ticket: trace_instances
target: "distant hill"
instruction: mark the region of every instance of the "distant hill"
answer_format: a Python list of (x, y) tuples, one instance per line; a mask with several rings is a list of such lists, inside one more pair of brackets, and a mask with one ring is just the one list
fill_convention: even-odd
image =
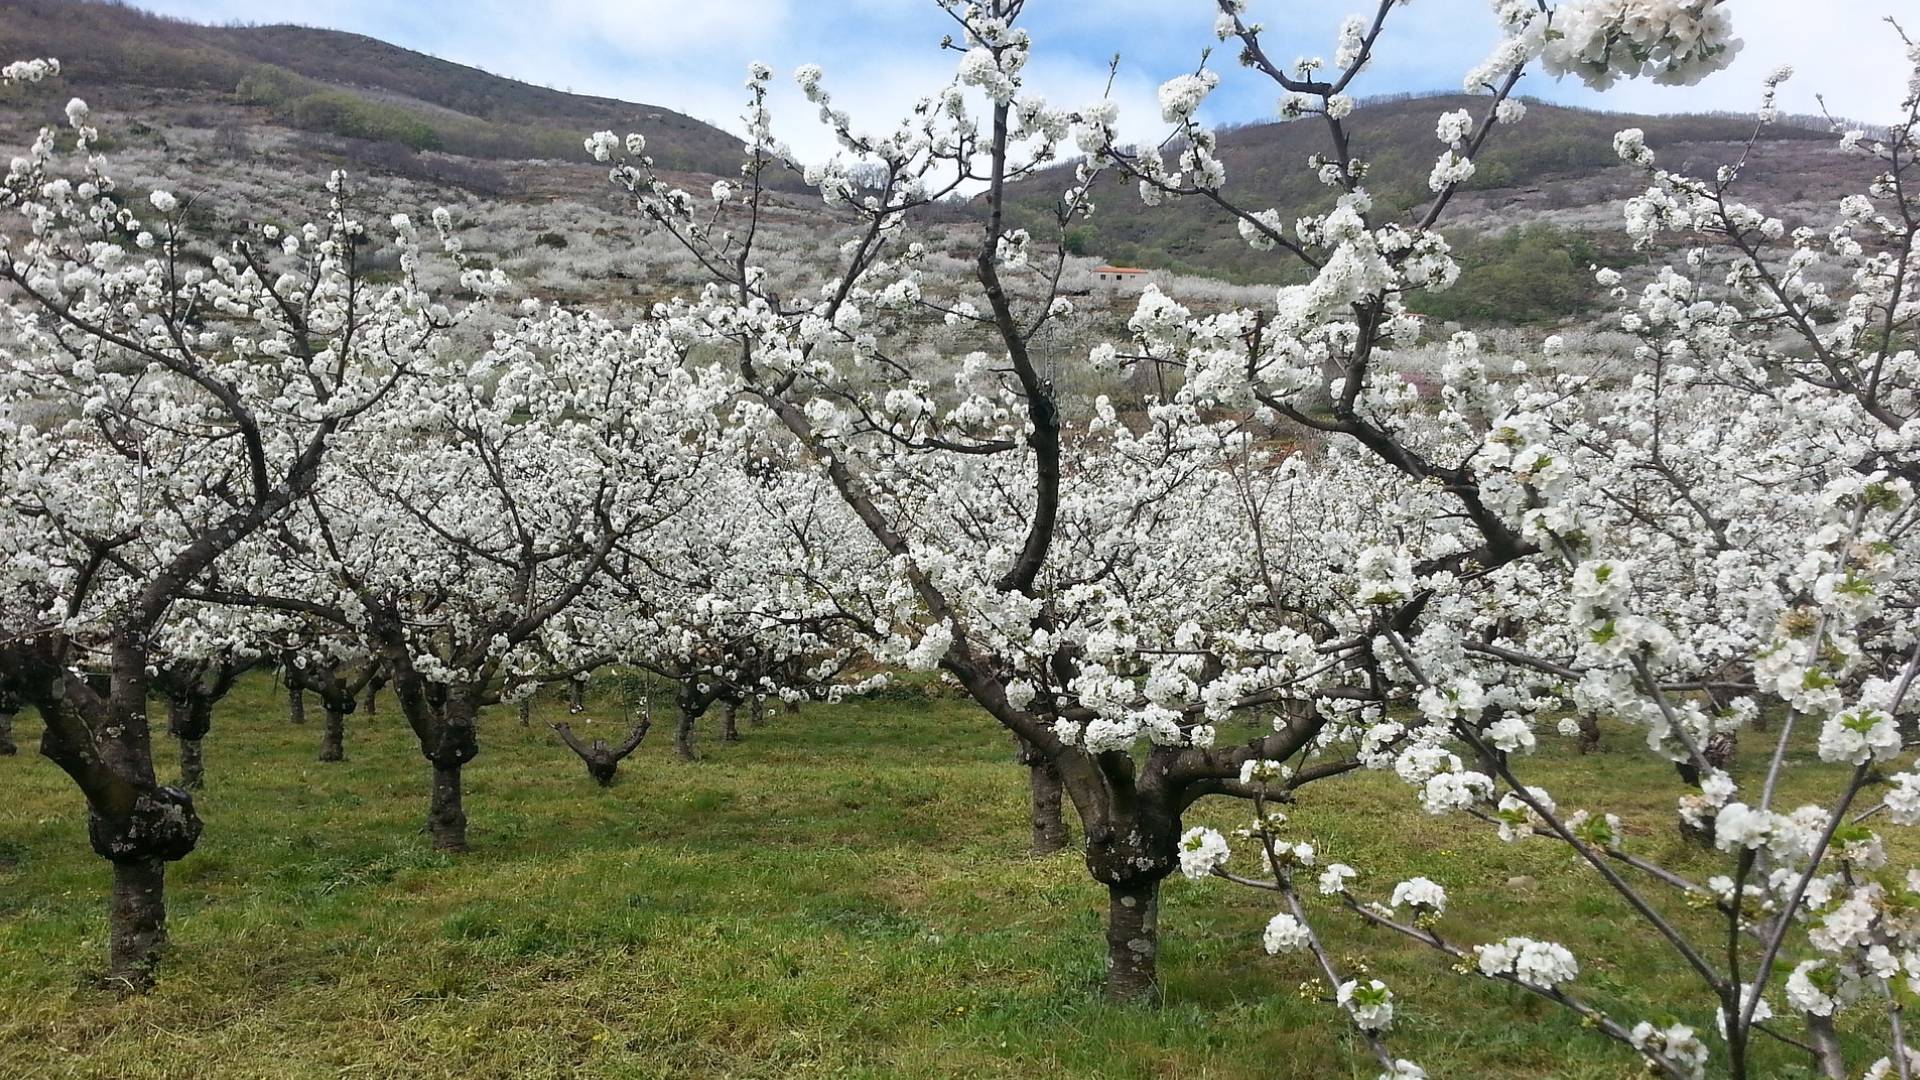
[(661, 168), (724, 175), (737, 171), (741, 139), (720, 129), (658, 106), (562, 92), (527, 84), (355, 34), (297, 26), (209, 26), (155, 15), (117, 3), (88, 0), (5, 0), (0, 3), (0, 43), (8, 57), (55, 56), (62, 60), (66, 81), (75, 87), (163, 91), (152, 103), (176, 108), (210, 104), (245, 106), (254, 120), (326, 135), (483, 159), (580, 158), (582, 136), (594, 130), (643, 131)]
[[(1659, 116), (1601, 112), (1530, 101), (1523, 121), (1496, 131), (1480, 156), (1477, 172), (1444, 220), (1472, 273), (1455, 294), (1432, 300), (1440, 316), (1541, 322), (1575, 311), (1594, 294), (1586, 267), (1595, 258), (1624, 258), (1618, 203), (1644, 187), (1644, 177), (1619, 162), (1611, 144), (1616, 131), (1639, 126), (1667, 167), (1707, 172), (1735, 159), (1756, 125), (1752, 116), (1721, 114)], [(1251, 282), (1290, 281), (1298, 271), (1286, 258), (1251, 250), (1219, 207), (1197, 197), (1146, 207), (1132, 185), (1109, 175), (1095, 190), (1096, 213), (1069, 236), (1074, 250), (1116, 263)], [(1361, 104), (1347, 123), (1355, 151), (1370, 164), (1366, 184), (1384, 218), (1407, 217), (1431, 201), (1426, 179), (1439, 152), (1435, 121), (1440, 112), (1466, 107), (1478, 118), (1485, 108), (1485, 98), (1440, 94), (1398, 95)], [(1330, 149), (1324, 121), (1309, 118), (1222, 128), (1218, 148), (1228, 172), (1227, 195), (1249, 211), (1277, 208), (1290, 230), (1295, 217), (1331, 206), (1333, 195), (1307, 165), (1308, 156)], [(1861, 158), (1841, 152), (1824, 123), (1790, 118), (1765, 128), (1744, 175), (1746, 197), (1761, 205), (1809, 213), (1864, 185), (1869, 170)], [(1072, 179), (1070, 162), (1022, 182), (1012, 200), (1014, 217), (1028, 225), (1041, 223)]]
[[(659, 165), (692, 191), (738, 171), (739, 137), (666, 108), (533, 86), (355, 34), (296, 26), (209, 26), (158, 16), (106, 0), (0, 0), (0, 60), (53, 55), (64, 63), (59, 88), (0, 89), (0, 144), (24, 145), (42, 123), (57, 123), (68, 91), (86, 97), (103, 117), (115, 162), (150, 181), (206, 192), (229, 214), (295, 213), (318, 178), (338, 167), (387, 185), (391, 198), (467, 202), (472, 218), (489, 220), (491, 237), (474, 243), (547, 294), (653, 300), (698, 282), (697, 266), (676, 264), (672, 246), (642, 239), (630, 208), (581, 150), (582, 136), (596, 130), (643, 131)], [(1622, 115), (1532, 102), (1523, 121), (1496, 133), (1443, 223), (1466, 270), (1459, 286), (1415, 301), (1425, 315), (1488, 324), (1570, 324), (1599, 311), (1590, 265), (1631, 262), (1620, 228), (1620, 205), (1645, 179), (1616, 160), (1611, 139), (1621, 127), (1640, 127), (1667, 166), (1702, 173), (1738, 157), (1755, 124), (1749, 115)], [(1262, 287), (1299, 279), (1301, 268), (1281, 256), (1250, 250), (1224, 212), (1199, 198), (1146, 208), (1131, 186), (1109, 177), (1096, 189), (1097, 212), (1067, 238), (1074, 255)], [(1362, 103), (1348, 123), (1356, 151), (1371, 164), (1367, 184), (1382, 214), (1405, 217), (1432, 198), (1425, 181), (1438, 152), (1435, 117), (1458, 107), (1480, 115), (1485, 98), (1399, 95)], [(1867, 163), (1839, 150), (1823, 122), (1789, 118), (1765, 129), (1745, 173), (1743, 196), (1800, 224), (1866, 183)], [(1219, 140), (1231, 197), (1250, 210), (1276, 209), (1287, 223), (1332, 201), (1305, 162), (1328, 148), (1325, 125), (1312, 119), (1223, 128)], [(781, 199), (789, 243), (778, 261), (803, 278), (842, 222), (825, 216), (817, 196)], [(1069, 162), (1018, 183), (1010, 193), (1012, 225), (1039, 226), (1072, 178)], [(982, 219), (979, 203), (960, 200), (928, 209), (916, 222), (932, 235)], [(799, 194), (801, 180), (787, 173), (774, 186)]]

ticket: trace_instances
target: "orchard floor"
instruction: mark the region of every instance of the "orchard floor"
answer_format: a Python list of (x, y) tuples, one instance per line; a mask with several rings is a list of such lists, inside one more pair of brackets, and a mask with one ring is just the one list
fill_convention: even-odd
[[(466, 771), (473, 852), (456, 858), (430, 852), (420, 832), (428, 774), (397, 714), (351, 718), (346, 764), (316, 764), (318, 709), (305, 727), (290, 726), (270, 684), (259, 678), (228, 700), (208, 741), (203, 843), (169, 874), (173, 949), (155, 991), (126, 999), (93, 986), (104, 952), (105, 865), (87, 848), (82, 801), (65, 776), (37, 755), (38, 719), (20, 717), (21, 756), (0, 759), (0, 1077), (983, 1077), (1372, 1078), (1376, 1073), (1338, 1015), (1301, 986), (1315, 975), (1305, 955), (1267, 958), (1258, 941), (1272, 908), (1265, 896), (1219, 882), (1168, 881), (1162, 909), (1164, 1007), (1110, 1007), (1099, 997), (1104, 899), (1073, 853), (1040, 860), (1025, 854), (1024, 782), (999, 731), (959, 701), (877, 701), (779, 716), (730, 745), (703, 726), (703, 762), (679, 764), (658, 728), (610, 790), (598, 789), (542, 722), (522, 729), (504, 709), (484, 720), (481, 755)], [(1446, 884), (1457, 901), (1441, 932), (1471, 943), (1498, 931), (1564, 939), (1583, 964), (1579, 986), (1627, 1021), (1676, 1018), (1711, 1029), (1669, 956), (1565, 855), (1543, 842), (1509, 846), (1464, 820), (1426, 818), (1392, 777), (1367, 773), (1311, 787), (1293, 819), (1326, 857), (1361, 866), (1376, 889), (1419, 873)], [(1442, 1078), (1623, 1078), (1644, 1075), (1631, 1056), (1547, 1003), (1451, 972), (1437, 955), (1327, 911), (1319, 923), (1335, 953), (1390, 982), (1400, 1003), (1392, 1045)], [(1609, 753), (1578, 759), (1556, 737), (1533, 765), (1567, 803), (1577, 790), (1647, 791), (1628, 811), (1639, 851), (1706, 874), (1668, 827), (1671, 784), (1634, 749), (1635, 733), (1608, 730)], [(1245, 810), (1214, 799), (1188, 818), (1231, 827)], [(1767, 1048), (1762, 1076), (1807, 1076), (1800, 1061)], [(1795, 786), (1814, 782), (1822, 770), (1802, 752), (1789, 772)], [(1688, 920), (1686, 905), (1668, 893), (1663, 905)]]

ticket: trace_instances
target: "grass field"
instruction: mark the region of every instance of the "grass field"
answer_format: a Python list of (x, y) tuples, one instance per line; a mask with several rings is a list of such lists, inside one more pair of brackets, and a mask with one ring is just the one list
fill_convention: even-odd
[[(1340, 1017), (1300, 988), (1313, 974), (1307, 956), (1265, 957), (1258, 934), (1272, 910), (1264, 896), (1219, 882), (1169, 881), (1162, 912), (1164, 1008), (1114, 1007), (1099, 1000), (1104, 900), (1073, 853), (1041, 860), (1026, 855), (1024, 782), (998, 729), (959, 701), (877, 701), (780, 716), (732, 746), (704, 734), (705, 761), (682, 765), (658, 730), (604, 791), (541, 724), (521, 729), (505, 710), (484, 720), (481, 756), (466, 771), (472, 854), (434, 855), (421, 834), (427, 770), (395, 713), (351, 720), (345, 765), (314, 763), (319, 720), (293, 728), (264, 678), (225, 702), (208, 742), (203, 843), (169, 875), (173, 950), (154, 993), (125, 999), (92, 987), (103, 958), (105, 866), (86, 846), (82, 800), (64, 775), (33, 753), (39, 721), (21, 716), (21, 757), (0, 759), (0, 1077), (691, 1077), (1373, 1077)], [(1440, 930), (1466, 943), (1484, 940), (1493, 927), (1564, 940), (1583, 964), (1579, 987), (1627, 1021), (1675, 1017), (1710, 1030), (1711, 1012), (1673, 1009), (1685, 984), (1658, 945), (1561, 852), (1543, 843), (1509, 846), (1461, 820), (1425, 818), (1393, 777), (1365, 774), (1311, 787), (1293, 819), (1324, 854), (1370, 871), (1360, 882), (1386, 892), (1398, 878), (1422, 872), (1449, 887), (1457, 903)], [(1329, 911), (1319, 924), (1333, 950), (1390, 983), (1400, 1000), (1393, 1046), (1440, 1077), (1617, 1079), (1645, 1075), (1631, 1056), (1543, 1002), (1447, 971), (1436, 955)], [(1628, 816), (1641, 852), (1706, 874), (1669, 827), (1671, 787), (1634, 747), (1635, 733), (1609, 730), (1610, 752), (1582, 759), (1550, 749), (1535, 766), (1568, 807), (1577, 791), (1651, 791)], [(1220, 800), (1197, 807), (1187, 823), (1236, 824), (1244, 807)], [(1764, 1076), (1811, 1075), (1769, 1045)], [(1789, 780), (1808, 786), (1820, 770), (1799, 754)]]

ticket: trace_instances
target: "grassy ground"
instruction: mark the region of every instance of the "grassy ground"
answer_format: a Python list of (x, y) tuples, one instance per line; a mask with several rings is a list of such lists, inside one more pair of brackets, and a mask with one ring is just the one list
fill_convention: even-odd
[[(777, 717), (736, 746), (705, 740), (706, 761), (681, 765), (658, 732), (603, 792), (545, 728), (489, 716), (466, 787), (474, 852), (457, 858), (431, 854), (419, 832), (428, 774), (397, 715), (352, 720), (347, 764), (315, 764), (318, 720), (292, 728), (264, 679), (229, 699), (209, 740), (204, 842), (170, 874), (173, 950), (156, 991), (125, 1000), (91, 987), (104, 953), (104, 864), (87, 849), (81, 798), (52, 764), (25, 752), (0, 766), (0, 1077), (683, 1077), (1373, 1077), (1341, 1020), (1299, 988), (1313, 973), (1305, 956), (1267, 958), (1258, 947), (1268, 901), (1225, 883), (1169, 881), (1162, 914), (1165, 1008), (1110, 1007), (1099, 1000), (1104, 899), (1073, 854), (1042, 860), (1024, 855), (1024, 784), (998, 731), (960, 702), (874, 702)], [(1421, 872), (1449, 886), (1458, 904), (1441, 929), (1463, 941), (1484, 941), (1491, 925), (1563, 939), (1581, 956), (1581, 987), (1631, 1020), (1673, 1016), (1710, 1029), (1711, 1013), (1672, 1007), (1685, 983), (1656, 943), (1550, 845), (1508, 846), (1460, 821), (1425, 818), (1393, 778), (1366, 774), (1314, 787), (1294, 818), (1328, 857), (1366, 868), (1375, 887)], [(1435, 955), (1328, 912), (1321, 925), (1335, 951), (1391, 983), (1401, 1002), (1393, 1045), (1440, 1077), (1621, 1078), (1643, 1075), (1631, 1057), (1540, 1001), (1450, 973)], [(1671, 790), (1621, 731), (1608, 734), (1617, 751), (1583, 759), (1548, 753), (1535, 765), (1556, 790)], [(1633, 817), (1643, 852), (1687, 865), (1663, 796), (1646, 796)], [(1244, 811), (1227, 802), (1201, 806), (1189, 820), (1231, 826)], [(1806, 1076), (1798, 1060), (1779, 1058), (1765, 1076)], [(1790, 773), (1797, 786), (1819, 779), (1804, 755)], [(21, 721), (22, 748), (38, 742), (38, 721)]]

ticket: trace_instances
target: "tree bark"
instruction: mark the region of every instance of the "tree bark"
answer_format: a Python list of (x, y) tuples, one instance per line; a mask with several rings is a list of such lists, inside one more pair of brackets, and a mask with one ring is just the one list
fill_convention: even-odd
[(750, 705), (750, 726), (757, 728), (764, 726), (766, 719), (766, 702), (761, 698), (756, 696)]
[(740, 735), (737, 723), (737, 713), (738, 705), (734, 702), (728, 702), (725, 706), (723, 718), (723, 728), (722, 737), (724, 742), (740, 742)]
[(1601, 742), (1601, 731), (1596, 716), (1590, 712), (1583, 712), (1577, 721), (1580, 734), (1578, 745), (1580, 753), (1584, 754), (1599, 751)]
[(17, 754), (18, 750), (13, 734), (13, 728), (16, 712), (10, 708), (0, 707), (0, 756), (13, 756)]
[(520, 726), (525, 727), (530, 726), (533, 708), (533, 701), (531, 697), (521, 699), (518, 705), (518, 719)]
[(318, 760), (322, 762), (340, 762), (344, 760), (344, 739), (345, 711), (330, 703), (325, 706), (325, 720)]
[(1063, 779), (1053, 762), (1043, 760), (1029, 766), (1031, 831), (1032, 852), (1041, 856), (1056, 854), (1067, 847), (1067, 832), (1062, 813)]
[(693, 761), (698, 759), (694, 741), (696, 721), (699, 713), (693, 709), (683, 705), (680, 710), (675, 733), (675, 748), (677, 756), (683, 761)]
[(130, 989), (144, 989), (149, 987), (167, 940), (165, 899), (164, 894), (165, 860), (155, 858), (113, 861), (113, 880), (109, 911), (110, 938), (108, 980)]
[(467, 821), (462, 802), (462, 765), (446, 766), (435, 764), (433, 768), (432, 792), (428, 821), (428, 830), (435, 850), (464, 854), (468, 849), (466, 834)]
[(189, 791), (200, 790), (204, 787), (204, 764), (203, 741), (198, 738), (181, 738), (179, 741), (181, 786)]
[(1847, 1080), (1849, 1074), (1843, 1049), (1832, 1016), (1819, 1016), (1809, 1013), (1804, 1015), (1809, 1042), (1814, 1052), (1815, 1062), (1821, 1076), (1827, 1080)]
[(287, 680), (289, 722), (294, 725), (302, 725), (306, 722), (305, 701), (305, 694), (303, 689), (292, 677)]
[(377, 696), (381, 687), (379, 679), (375, 679), (368, 684), (361, 710), (364, 715), (369, 716), (375, 715), (377, 711)]
[(1108, 951), (1106, 993), (1108, 1000), (1118, 1003), (1153, 1002), (1158, 1000), (1157, 959), (1158, 938), (1157, 919), (1159, 880), (1109, 885), (1110, 904), (1107, 931)]
[(1063, 850), (1068, 839), (1062, 813), (1064, 781), (1057, 765), (1051, 761), (1041, 749), (1015, 732), (1013, 736), (1017, 761), (1028, 769), (1031, 848), (1035, 855), (1050, 855)]

